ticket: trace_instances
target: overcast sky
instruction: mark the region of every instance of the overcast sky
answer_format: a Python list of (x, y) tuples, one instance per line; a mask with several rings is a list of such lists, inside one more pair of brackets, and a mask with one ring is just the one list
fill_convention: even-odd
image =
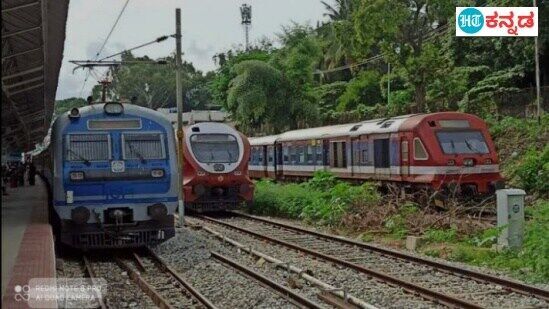
[[(244, 3), (252, 4), (252, 15), (251, 42), (256, 41), (263, 37), (274, 38), (280, 31), (282, 25), (287, 25), (292, 21), (314, 25), (323, 18), (324, 8), (319, 0), (143, 0), (131, 0), (101, 55), (106, 56), (150, 41), (160, 36), (175, 33), (175, 8), (180, 7), (182, 11), (182, 27), (184, 60), (192, 62), (199, 70), (208, 71), (216, 68), (212, 58), (214, 54), (243, 44), (244, 37), (240, 19), (239, 6)], [(63, 64), (60, 73), (57, 100), (77, 96), (86, 97), (97, 82), (94, 78), (90, 76), (82, 92), (81, 91), (86, 74), (82, 69), (72, 73), (74, 66), (69, 60), (93, 59), (100, 47), (124, 4), (125, 0), (71, 0), (69, 8)], [(134, 51), (137, 56), (148, 55), (154, 58), (165, 56), (175, 50), (175, 39), (169, 40)]]

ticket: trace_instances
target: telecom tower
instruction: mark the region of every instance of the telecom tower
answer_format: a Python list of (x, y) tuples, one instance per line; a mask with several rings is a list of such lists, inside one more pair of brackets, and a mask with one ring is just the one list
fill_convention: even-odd
[(242, 19), (241, 23), (244, 27), (245, 35), (245, 48), (247, 52), (249, 49), (249, 31), (251, 24), (251, 5), (245, 4), (243, 4), (240, 8), (241, 15), (241, 19)]

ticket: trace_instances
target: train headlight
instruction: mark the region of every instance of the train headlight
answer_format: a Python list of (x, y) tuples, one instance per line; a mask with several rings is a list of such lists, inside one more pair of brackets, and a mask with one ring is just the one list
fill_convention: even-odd
[(78, 171), (76, 172), (70, 172), (70, 179), (73, 181), (79, 181), (84, 179), (84, 172)]
[(465, 159), (463, 160), (463, 164), (464, 166), (468, 166), (469, 167), (474, 166), (474, 160), (470, 158)]
[(108, 114), (115, 114), (115, 115), (123, 113), (123, 111), (124, 109), (122, 104), (121, 103), (111, 102), (110, 103), (106, 103), (104, 106), (104, 112)]
[(447, 161), (447, 165), (450, 166), (454, 166), (455, 164), (455, 160), (451, 159)]
[(200, 184), (193, 186), (193, 191), (196, 195), (200, 196), (204, 194), (206, 190), (204, 186)]
[(148, 215), (154, 219), (159, 220), (166, 217), (168, 215), (168, 211), (166, 206), (165, 205), (161, 203), (157, 203), (152, 205), (148, 207)]
[(159, 178), (164, 177), (164, 170), (162, 169), (153, 169), (151, 172), (151, 176), (154, 178)]
[(90, 217), (90, 212), (88, 208), (81, 206), (74, 208), (71, 212), (71, 217), (74, 222), (78, 224), (83, 224), (87, 223)]
[(240, 171), (235, 171), (234, 174), (236, 176), (241, 176), (242, 174), (242, 172)]
[(492, 164), (492, 160), (488, 158), (489, 159), (485, 159), (484, 161), (484, 164)]
[(80, 116), (79, 109), (75, 107), (76, 108), (72, 108), (69, 113), (69, 118), (79, 118)]

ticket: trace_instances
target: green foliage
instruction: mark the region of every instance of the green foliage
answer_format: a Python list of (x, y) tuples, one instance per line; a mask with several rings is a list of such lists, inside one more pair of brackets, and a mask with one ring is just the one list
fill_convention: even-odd
[(518, 166), (516, 172), (521, 182), (523, 188), (529, 192), (535, 191), (545, 196), (549, 195), (549, 143), (541, 152), (531, 148), (524, 156), (523, 160)]
[(495, 228), (487, 229), (482, 233), (458, 244), (451, 252), (450, 259), (457, 261), (466, 262), (482, 266), (487, 266), (510, 271), (523, 278), (529, 281), (546, 283), (549, 282), (549, 244), (549, 206), (549, 200), (540, 200), (537, 204), (531, 207), (531, 211), (532, 219), (526, 223), (523, 247), (519, 250), (510, 250), (508, 249), (498, 252), (491, 249), (491, 245), (496, 243), (497, 237), (502, 229)]
[(362, 71), (354, 78), (348, 82), (346, 89), (339, 99), (337, 108), (339, 111), (352, 110), (356, 108), (360, 104), (371, 106), (381, 102), (382, 100), (379, 84), (380, 75), (375, 71)]
[(425, 241), (426, 240), (432, 242), (441, 242), (448, 243), (455, 242), (457, 239), (457, 229), (455, 228), (452, 228), (448, 229), (428, 229), (424, 234)]
[(57, 100), (55, 103), (54, 111), (55, 115), (60, 115), (76, 107), (77, 108), (82, 107), (87, 105), (87, 103), (85, 99), (81, 98), (67, 98), (69, 99)]
[(548, 180), (548, 168), (547, 163), (549, 159), (547, 140), (549, 140), (549, 115), (546, 114), (541, 117), (541, 124), (534, 120), (528, 120), (510, 117), (504, 118), (498, 121), (492, 118), (487, 119), (490, 126), (490, 131), (496, 145), (501, 163), (502, 171), (507, 183), (512, 186), (524, 188), (531, 194), (536, 194), (547, 197), (549, 195)]
[(366, 205), (372, 205), (378, 202), (380, 198), (375, 188), (369, 184), (357, 186), (336, 180), (334, 176), (325, 172), (317, 172), (311, 181), (300, 184), (279, 184), (263, 180), (256, 183), (255, 203), (254, 212), (260, 214), (280, 215), (292, 218), (300, 218), (314, 223), (330, 225), (339, 225), (344, 214), (356, 207), (362, 207)]

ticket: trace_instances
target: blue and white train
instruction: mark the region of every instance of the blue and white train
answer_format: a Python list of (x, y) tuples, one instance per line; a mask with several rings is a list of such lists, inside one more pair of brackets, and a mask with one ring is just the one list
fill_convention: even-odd
[(52, 196), (54, 230), (62, 243), (73, 247), (86, 249), (134, 247), (157, 244), (175, 236), (174, 217), (178, 199), (178, 175), (175, 137), (171, 123), (160, 112), (134, 105), (112, 102), (91, 105), (74, 109), (58, 117), (52, 125), (50, 143), (47, 155), (49, 163), (44, 174), (48, 175)]

